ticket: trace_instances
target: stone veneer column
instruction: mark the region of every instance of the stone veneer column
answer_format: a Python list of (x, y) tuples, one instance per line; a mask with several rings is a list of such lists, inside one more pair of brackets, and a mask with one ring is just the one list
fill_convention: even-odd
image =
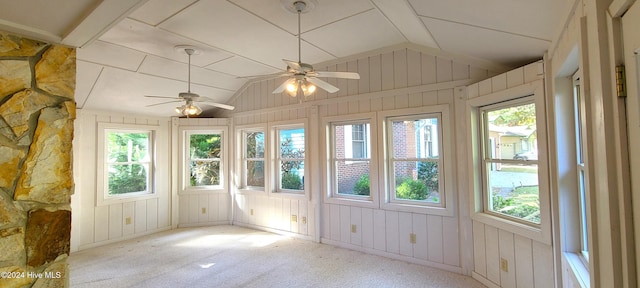
[(66, 259), (69, 253), (71, 221), (70, 197), (73, 192), (72, 155), (73, 124), (76, 109), (74, 99), (76, 67), (75, 49), (35, 41), (0, 32), (0, 287), (68, 287), (68, 271)]

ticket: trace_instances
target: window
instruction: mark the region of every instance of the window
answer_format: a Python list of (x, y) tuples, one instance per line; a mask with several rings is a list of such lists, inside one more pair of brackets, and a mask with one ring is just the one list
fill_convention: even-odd
[(333, 196), (351, 197), (362, 198), (371, 196), (370, 191), (370, 163), (371, 159), (370, 152), (371, 150), (369, 141), (370, 125), (368, 121), (356, 121), (354, 122), (338, 122), (330, 124), (330, 131), (331, 147), (330, 153), (331, 189)]
[(223, 145), (223, 135), (222, 131), (187, 130), (185, 133), (186, 146), (188, 149), (185, 154), (184, 179), (183, 185), (186, 190), (191, 189), (220, 189), (223, 185), (223, 169), (222, 165)]
[(584, 100), (580, 93), (580, 82), (579, 78), (574, 78), (574, 114), (576, 133), (576, 161), (578, 185), (579, 210), (580, 218), (580, 242), (582, 258), (587, 262), (589, 261), (589, 254), (587, 214), (587, 200), (588, 182), (586, 178), (588, 167), (585, 162), (585, 153), (586, 137), (587, 126), (586, 128), (585, 104)]
[(277, 145), (277, 149), (275, 162), (277, 166), (277, 177), (276, 181), (277, 185), (275, 190), (278, 192), (290, 192), (299, 193), (304, 191), (304, 183), (305, 145), (305, 129), (302, 127), (275, 127)]
[(242, 173), (241, 171), (242, 182), (241, 187), (245, 189), (264, 189), (265, 185), (265, 133), (261, 130), (244, 130), (241, 132), (242, 154)]
[(443, 164), (440, 151), (441, 127), (441, 117), (440, 113), (418, 115), (390, 117), (386, 119), (386, 132), (388, 163), (388, 180), (390, 195), (390, 202), (417, 205), (432, 205), (441, 206), (443, 202), (441, 192), (443, 192), (442, 171)]
[[(531, 96), (481, 107), (482, 139), (482, 163), (485, 212), (501, 217), (526, 224), (535, 225), (540, 224), (540, 205), (538, 177), (538, 160), (536, 124), (536, 106)], [(522, 142), (528, 143), (524, 146)]]
[(152, 131), (146, 130), (126, 130), (104, 129), (106, 151), (105, 155), (106, 187), (106, 197), (131, 196), (149, 194), (153, 193), (152, 186), (152, 143), (153, 135)]

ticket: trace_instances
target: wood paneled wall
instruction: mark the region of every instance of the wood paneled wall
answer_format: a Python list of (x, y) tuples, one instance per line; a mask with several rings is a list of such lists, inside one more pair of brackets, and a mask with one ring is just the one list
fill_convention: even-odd
[[(286, 120), (309, 119), (308, 135), (312, 150), (326, 149), (320, 142), (324, 130), (320, 120), (324, 117), (447, 104), (454, 114), (455, 98), (461, 96), (454, 90), (488, 78), (495, 73), (486, 68), (477, 67), (442, 56), (407, 48), (400, 48), (349, 60), (345, 62), (315, 68), (321, 71), (344, 71), (359, 72), (361, 80), (326, 79), (340, 89), (337, 93), (329, 94), (322, 90), (304, 100), (293, 98), (285, 94), (274, 94), (270, 93), (287, 78), (258, 81), (249, 86), (230, 103), (237, 108), (222, 115), (233, 119), (233, 125), (262, 124)], [(382, 208), (364, 208), (357, 205), (324, 203), (325, 183), (322, 177), (323, 159), (309, 160), (311, 181), (315, 181), (309, 199), (303, 200), (284, 198), (267, 193), (236, 194), (234, 204), (234, 224), (291, 232), (303, 236), (310, 236), (325, 243), (422, 264), (462, 273), (462, 265), (459, 218), (457, 212), (453, 217), (386, 210)], [(457, 209), (457, 199), (468, 200), (467, 192), (454, 189), (456, 203), (447, 203)], [(315, 206), (321, 209), (318, 221), (319, 235), (315, 234), (314, 212)], [(299, 219), (306, 215), (308, 220), (304, 226)], [(410, 243), (410, 234), (415, 234), (415, 244)], [(291, 215), (296, 215), (298, 223), (291, 222)]]
[[(179, 133), (181, 127), (188, 127), (196, 129), (212, 129), (212, 127), (228, 127), (229, 123), (228, 119), (222, 118), (173, 118), (172, 141), (172, 151), (174, 166), (173, 174), (175, 179), (173, 189), (177, 195), (177, 212), (178, 216), (177, 223), (177, 227), (201, 226), (210, 225), (231, 224), (231, 195), (229, 191), (229, 185), (225, 185), (226, 189), (221, 191), (213, 191), (201, 190), (198, 192), (190, 191), (187, 193), (182, 193), (178, 187), (178, 179), (182, 173), (179, 169), (178, 162), (183, 160), (177, 156), (180, 154), (178, 141), (184, 141)], [(222, 137), (227, 137), (227, 146), (222, 148), (231, 150), (230, 139), (233, 138), (231, 131)], [(225, 155), (228, 159), (226, 161), (227, 167), (231, 166), (231, 154), (228, 150)], [(229, 172), (227, 168), (224, 172), (224, 182), (229, 183)]]
[[(555, 287), (553, 246), (548, 245), (478, 221), (473, 221), (473, 249), (474, 253), (473, 276), (489, 287), (515, 287), (519, 288), (548, 287)], [(544, 68), (541, 61), (521, 67), (474, 84), (467, 87), (469, 99), (483, 96), (542, 79), (544, 74)], [(508, 266), (507, 271), (503, 271), (500, 264), (501, 258), (507, 260)], [(547, 145), (547, 143), (539, 143), (539, 145)]]
[[(77, 118), (73, 147), (74, 153), (74, 170), (75, 192), (72, 198), (72, 236), (71, 243), (72, 251), (92, 247), (169, 229), (171, 228), (171, 216), (170, 165), (168, 152), (170, 147), (169, 132), (170, 128), (169, 119), (147, 118), (138, 116), (116, 115), (100, 112), (79, 110)], [(155, 197), (147, 199), (126, 201), (107, 205), (98, 205), (96, 200), (98, 188), (97, 177), (98, 156), (97, 147), (104, 143), (97, 143), (99, 130), (97, 123), (114, 123), (152, 126), (156, 129), (156, 170)]]

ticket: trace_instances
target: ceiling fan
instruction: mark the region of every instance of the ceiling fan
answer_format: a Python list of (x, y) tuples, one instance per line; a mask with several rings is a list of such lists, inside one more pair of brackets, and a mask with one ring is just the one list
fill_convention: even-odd
[(178, 102), (185, 102), (184, 105), (176, 107), (175, 111), (180, 114), (187, 116), (187, 117), (201, 114), (202, 109), (194, 103), (202, 103), (206, 105), (217, 107), (229, 110), (233, 110), (234, 106), (214, 102), (212, 98), (203, 97), (195, 93), (191, 92), (190, 88), (191, 82), (191, 56), (198, 53), (198, 51), (194, 46), (179, 45), (175, 46), (175, 50), (186, 53), (188, 56), (188, 87), (187, 92), (179, 92), (178, 97), (156, 96), (145, 95), (145, 97), (153, 98), (172, 99), (172, 101), (164, 102), (148, 105), (146, 106), (149, 107)]
[(273, 91), (274, 95), (286, 91), (290, 96), (295, 97), (300, 93), (306, 97), (312, 94), (316, 91), (316, 86), (330, 93), (335, 93), (340, 89), (318, 78), (332, 78), (355, 79), (360, 79), (360, 74), (353, 72), (341, 72), (315, 71), (312, 65), (301, 62), (301, 13), (310, 11), (314, 6), (313, 0), (295, 0), (292, 4), (290, 0), (280, 0), (286, 9), (298, 15), (298, 62), (282, 59), (287, 66), (285, 74), (274, 75), (274, 77), (288, 76), (290, 77)]

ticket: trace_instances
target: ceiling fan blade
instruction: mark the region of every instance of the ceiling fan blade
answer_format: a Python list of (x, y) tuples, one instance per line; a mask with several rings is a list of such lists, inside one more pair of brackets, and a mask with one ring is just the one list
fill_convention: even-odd
[(285, 81), (272, 92), (274, 94), (278, 94), (284, 92), (284, 89), (285, 91), (287, 85), (293, 81), (295, 81), (295, 79), (294, 78), (290, 78)]
[(207, 97), (200, 96), (195, 102), (205, 104), (211, 106), (217, 107), (229, 110), (234, 110), (235, 108), (236, 107), (232, 106), (215, 102), (216, 101), (212, 99)]
[(289, 76), (290, 76), (290, 73), (281, 73), (279, 74), (268, 74), (256, 75), (242, 76), (238, 76), (235, 78), (242, 79), (255, 79), (259, 78), (262, 80), (268, 80), (280, 77)]
[(317, 77), (341, 78), (348, 79), (360, 79), (360, 75), (358, 73), (352, 72), (340, 72), (320, 71), (315, 71)]
[(212, 102), (204, 101), (197, 101), (198, 103), (203, 105), (216, 107), (228, 110), (234, 110), (235, 108), (236, 107), (224, 104)]
[(184, 101), (185, 100), (173, 100), (175, 101), (171, 101), (158, 103), (147, 105), (145, 106), (147, 107), (151, 107), (161, 105), (172, 103), (176, 103)]
[(283, 59), (282, 59), (285, 64), (287, 64), (287, 66), (297, 71), (302, 72), (303, 72), (302, 68), (299, 63), (294, 61)]
[(180, 99), (182, 98), (176, 97), (162, 96), (148, 95), (144, 95), (144, 97), (152, 98), (156, 98), (171, 99)]
[(340, 89), (322, 80), (316, 78), (308, 77), (307, 76), (306, 80), (311, 83), (317, 86), (318, 87), (323, 89), (330, 93), (334, 93), (338, 91)]

